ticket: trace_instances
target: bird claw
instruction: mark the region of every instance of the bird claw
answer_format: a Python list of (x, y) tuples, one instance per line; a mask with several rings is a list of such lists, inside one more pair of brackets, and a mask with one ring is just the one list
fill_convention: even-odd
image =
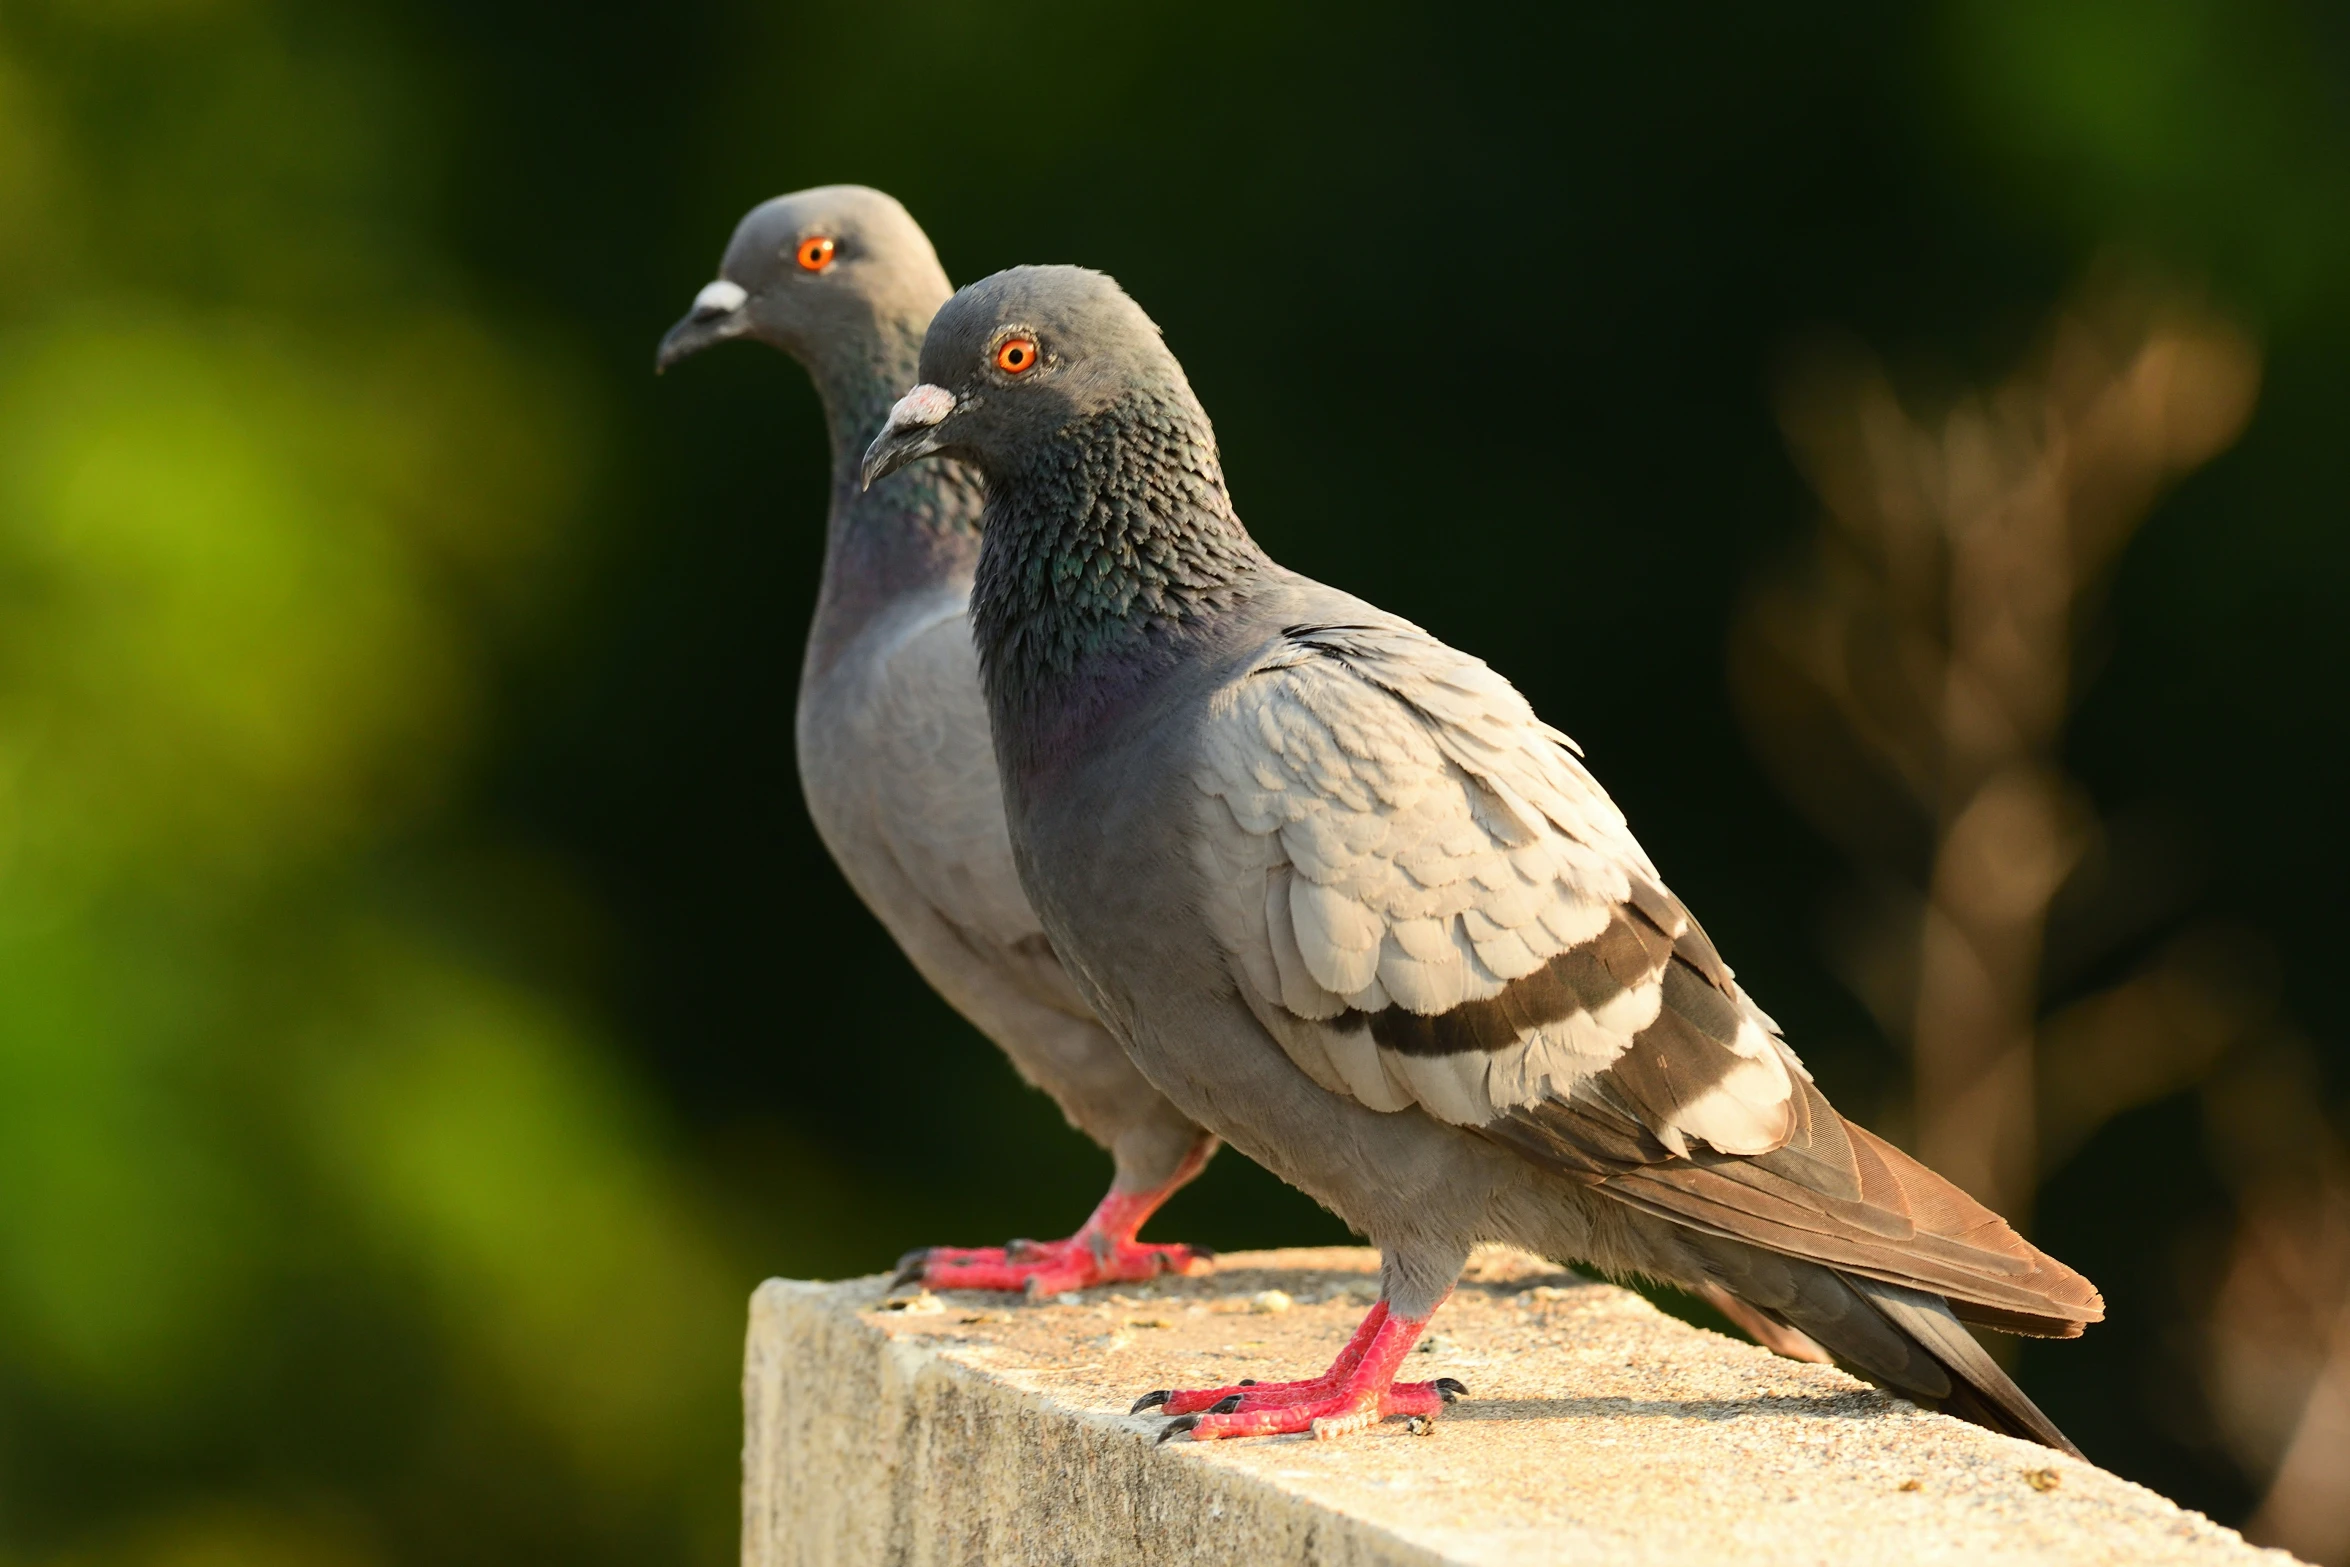
[[(1325, 1376), (1293, 1382), (1264, 1382), (1251, 1378), (1211, 1389), (1155, 1389), (1136, 1402), (1130, 1414), (1157, 1407), (1177, 1416), (1195, 1413), (1226, 1414), (1316, 1404), (1344, 1392), (1344, 1378)], [(1414, 1413), (1431, 1411), (1470, 1396), (1468, 1388), (1456, 1378), (1444, 1377), (1428, 1383), (1394, 1383), (1384, 1395), (1395, 1407), (1390, 1413)]]
[(1163, 1445), (1175, 1436), (1192, 1431), (1199, 1423), (1200, 1417), (1196, 1415), (1185, 1415), (1170, 1421), (1159, 1433), (1153, 1445)]
[(893, 1289), (917, 1283), (934, 1291), (963, 1289), (1016, 1292), (1036, 1301), (1102, 1284), (1146, 1282), (1170, 1273), (1191, 1274), (1210, 1270), (1204, 1249), (1178, 1244), (1147, 1244), (1083, 1231), (1067, 1239), (1042, 1242), (1018, 1238), (999, 1248), (930, 1247), (907, 1253), (891, 1283)]

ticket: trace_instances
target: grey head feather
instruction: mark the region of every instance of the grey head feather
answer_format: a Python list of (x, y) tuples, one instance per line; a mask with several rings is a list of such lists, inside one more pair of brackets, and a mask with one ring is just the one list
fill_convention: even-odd
[(869, 187), (831, 184), (777, 197), (755, 207), (737, 225), (714, 280), (661, 342), (656, 368), (664, 368), (715, 344), (736, 339), (761, 342), (800, 361), (816, 386), (828, 424), (832, 461), (825, 576), (809, 650), (811, 670), (822, 669), (863, 624), (907, 593), (967, 581), (976, 561), (980, 494), (976, 475), (959, 463), (937, 463), (868, 495), (857, 482), (857, 459), (882, 423), (892, 400), (915, 372), (923, 332), (951, 288), (926, 234), (896, 199)]
[[(736, 226), (713, 282), (661, 341), (655, 367), (661, 371), (708, 347), (738, 338), (758, 341), (792, 356), (808, 370), (823, 396), (836, 444), (853, 457), (872, 436), (916, 362), (925, 327), (952, 289), (927, 236), (902, 205), (882, 191), (855, 185), (830, 185), (779, 196), (754, 207)], [(831, 245), (818, 268), (801, 265), (803, 244), (829, 240)]]
[[(925, 338), (920, 363), (923, 380), (952, 399), (925, 394), (922, 423), (887, 427), (866, 457), (865, 474), (877, 479), (918, 456), (942, 454), (972, 463), (988, 481), (990, 494), (973, 602), (974, 631), (999, 724), (1035, 710), (1043, 685), (1056, 687), (1052, 706), (1067, 708), (1073, 678), (1111, 686), (1157, 657), (1171, 656), (1185, 628), (1215, 618), (1271, 567), (1232, 509), (1211, 424), (1156, 324), (1109, 277), (1076, 266), (1012, 268), (965, 287), (939, 309)], [(1033, 360), (1007, 369), (998, 351), (1015, 338), (1034, 342)], [(1018, 722), (998, 737), (1018, 745)]]

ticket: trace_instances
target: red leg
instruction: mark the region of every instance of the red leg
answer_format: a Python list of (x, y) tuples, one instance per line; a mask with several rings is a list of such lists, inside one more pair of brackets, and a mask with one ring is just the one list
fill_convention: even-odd
[(1213, 1143), (1203, 1143), (1164, 1185), (1138, 1192), (1110, 1191), (1079, 1230), (1066, 1240), (1043, 1242), (1016, 1240), (1000, 1248), (925, 1248), (905, 1255), (892, 1285), (918, 1282), (927, 1289), (1020, 1290), (1035, 1298), (1106, 1283), (1145, 1281), (1167, 1273), (1204, 1273), (1214, 1254), (1208, 1248), (1179, 1244), (1144, 1244), (1134, 1239), (1141, 1226), (1177, 1190), (1200, 1171), (1212, 1151)]
[(1186, 1431), (1194, 1441), (1311, 1431), (1318, 1437), (1336, 1437), (1394, 1415), (1432, 1415), (1467, 1391), (1451, 1378), (1421, 1383), (1396, 1383), (1394, 1377), (1428, 1322), (1393, 1316), (1383, 1301), (1373, 1307), (1328, 1372), (1311, 1381), (1275, 1384), (1248, 1382), (1221, 1389), (1150, 1394), (1135, 1406), (1135, 1413), (1158, 1403), (1177, 1416), (1161, 1433), (1160, 1441)]

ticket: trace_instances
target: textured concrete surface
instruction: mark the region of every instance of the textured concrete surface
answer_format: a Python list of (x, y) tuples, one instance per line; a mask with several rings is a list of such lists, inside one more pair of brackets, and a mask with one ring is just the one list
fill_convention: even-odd
[(1843, 1376), (1679, 1324), (1625, 1291), (1586, 1283), (1508, 1253), (1479, 1258), (1411, 1374), (1458, 1376), (1473, 1393), (1421, 1437), (1394, 1421), (1352, 1438), (1153, 1445), (1161, 1420), (1124, 1414), (1142, 1391), (1318, 1373), (1376, 1292), (1372, 1252), (1333, 1250), (1228, 1255), (1212, 1276), (1084, 1292), (1047, 1305), (952, 1293), (886, 1309), (879, 1278), (824, 1284), (771, 1280), (753, 1297), (746, 1369), (744, 1560), (749, 1567), (1123, 1562), (1288, 1564), (1574, 1563), (1581, 1567), (1844, 1563), (2091, 1564), (2292, 1562), (2146, 1490), (2076, 1461), (1914, 1408)]

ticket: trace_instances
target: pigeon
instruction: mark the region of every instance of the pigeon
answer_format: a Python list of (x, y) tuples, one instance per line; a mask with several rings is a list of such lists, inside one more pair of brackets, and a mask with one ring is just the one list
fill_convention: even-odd
[(1020, 267), (967, 286), (941, 307), (926, 334), (918, 383), (896, 403), (863, 463), (868, 483), (929, 455), (975, 465), (987, 490), (972, 615), (1019, 874), (1066, 968), (1148, 1078), (1191, 1118), (1331, 1209), (1381, 1249), (1381, 1296), (1326, 1373), (1305, 1380), (1149, 1392), (1134, 1405), (1173, 1416), (1159, 1438), (1350, 1433), (1388, 1416), (1432, 1416), (1466, 1391), (1457, 1381), (1397, 1382), (1405, 1358), (1482, 1242), (1725, 1295), (1887, 1389), (1997, 1430), (2076, 1451), (1962, 1324), (2064, 1338), (2103, 1316), (2097, 1290), (1947, 1181), (1839, 1114), (1658, 872), (1570, 740), (1490, 667), (1405, 620), (1274, 563), (1235, 514), (1210, 422), (1154, 323), (1109, 277), (1074, 267)]
[(1207, 1268), (1208, 1248), (1136, 1242), (1138, 1228), (1209, 1159), (1217, 1143), (1149, 1084), (1083, 1001), (1021, 891), (1013, 863), (967, 612), (982, 496), (974, 473), (948, 462), (868, 490), (858, 483), (857, 460), (914, 367), (924, 327), (951, 289), (927, 237), (897, 200), (869, 188), (830, 185), (777, 198), (752, 209), (733, 233), (718, 274), (659, 345), (657, 370), (727, 338), (750, 337), (788, 353), (808, 369), (823, 400), (833, 457), (824, 573), (802, 668), (795, 729), (802, 785), (815, 826), (846, 878), (927, 981), (1115, 1160), (1111, 1190), (1073, 1237), (1055, 1242), (1015, 1241), (1002, 1248), (923, 1248), (902, 1258), (896, 1284), (1051, 1293)]

